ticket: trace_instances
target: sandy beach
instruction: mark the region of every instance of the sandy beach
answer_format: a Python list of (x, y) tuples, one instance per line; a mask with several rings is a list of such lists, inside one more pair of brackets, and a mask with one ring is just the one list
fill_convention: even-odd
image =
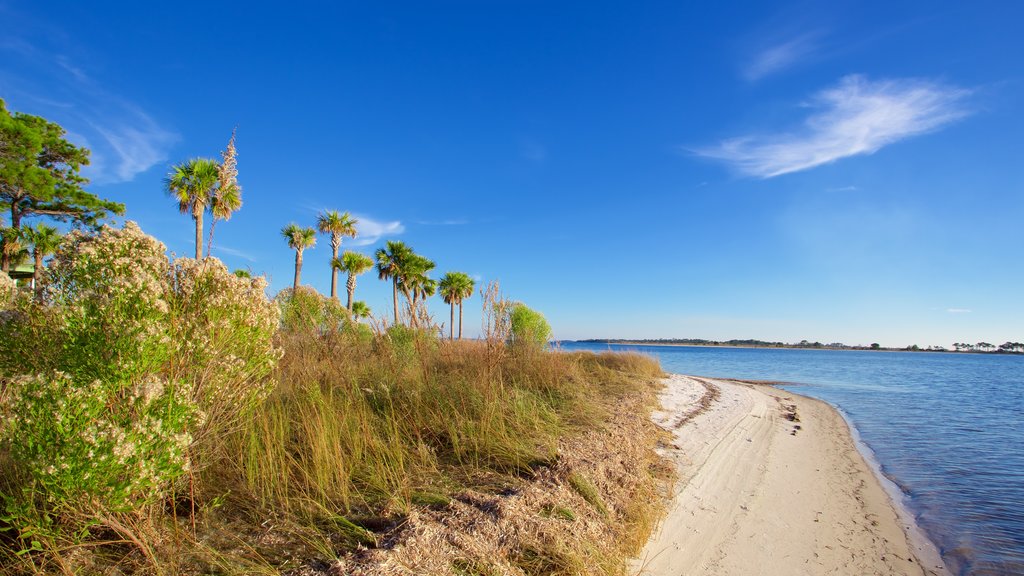
[(653, 576), (709, 574), (719, 575), (870, 574), (947, 575), (935, 550), (900, 513), (857, 447), (843, 417), (826, 403), (768, 386), (674, 375), (668, 378), (661, 398), (662, 410), (652, 415), (656, 422), (673, 433), (674, 443), (664, 451), (676, 464), (678, 475), (666, 517), (632, 567), (632, 573)]

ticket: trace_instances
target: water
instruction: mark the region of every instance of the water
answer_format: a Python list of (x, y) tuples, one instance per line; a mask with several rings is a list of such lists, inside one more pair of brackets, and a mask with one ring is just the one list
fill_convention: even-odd
[(657, 357), (667, 372), (716, 377), (784, 381), (786, 389), (825, 400), (843, 411), (877, 458), (883, 473), (905, 493), (904, 503), (936, 545), (953, 574), (1024, 574), (1024, 356), (781, 349), (759, 349), (606, 345), (566, 343), (563, 349), (634, 350)]

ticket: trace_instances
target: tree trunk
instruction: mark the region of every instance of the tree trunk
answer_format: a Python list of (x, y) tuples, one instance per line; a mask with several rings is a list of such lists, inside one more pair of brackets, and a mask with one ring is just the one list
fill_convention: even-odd
[(463, 339), (463, 304), (461, 300), (459, 300), (459, 340)]
[(295, 265), (294, 281), (293, 286), (293, 298), (300, 284), (301, 271), (302, 265), (302, 250), (296, 250)]
[(193, 214), (195, 221), (195, 256), (196, 260), (202, 260), (203, 235), (203, 211), (193, 212)]
[(409, 306), (409, 313), (410, 327), (413, 328), (417, 327), (418, 324), (416, 316), (416, 301), (413, 295), (405, 288), (403, 288), (402, 291), (406, 299)]
[[(331, 298), (337, 301), (337, 281), (338, 271), (333, 262), (338, 259), (338, 251), (340, 246), (340, 242), (335, 242), (332, 237), (332, 256), (331, 267), (332, 271), (331, 284)], [(351, 310), (351, 290), (349, 296), (349, 302), (348, 309)]]
[(394, 316), (394, 324), (396, 327), (399, 323), (398, 293), (397, 282), (398, 282), (396, 277), (393, 277), (393, 294)]
[(455, 302), (453, 299), (450, 303), (450, 340), (454, 340), (454, 318)]
[[(13, 198), (11, 202), (11, 228), (15, 230), (20, 229), (20, 222), (22, 214), (18, 209), (17, 203), (20, 198)], [(11, 265), (11, 258), (5, 246), (3, 252), (0, 256), (0, 271), (7, 273), (10, 269)]]
[(43, 253), (38, 248), (34, 248), (33, 251), (34, 260), (33, 283), (36, 300), (42, 304), (43, 299), (43, 293), (41, 280), (43, 261)]
[(356, 278), (355, 274), (349, 273), (347, 283), (347, 291), (348, 295), (347, 300), (347, 308), (350, 313), (352, 310), (354, 296), (354, 292), (356, 285)]

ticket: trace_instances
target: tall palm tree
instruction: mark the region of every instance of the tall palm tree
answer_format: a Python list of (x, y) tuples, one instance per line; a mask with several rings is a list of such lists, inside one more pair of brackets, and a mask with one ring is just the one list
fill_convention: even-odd
[(404, 273), (404, 269), (415, 254), (410, 247), (400, 241), (388, 241), (385, 248), (379, 249), (375, 252), (377, 270), (379, 279), (392, 281), (393, 289), (394, 321), (395, 326), (399, 324), (398, 290), (400, 281)]
[(452, 335), (454, 330), (454, 309), (455, 305), (459, 305), (459, 338), (462, 339), (463, 300), (471, 296), (474, 288), (474, 282), (471, 277), (464, 273), (460, 272), (449, 272), (441, 279), (441, 295), (444, 301), (451, 306), (451, 320)]
[(203, 214), (211, 202), (219, 177), (219, 165), (215, 160), (204, 158), (194, 158), (174, 166), (165, 178), (164, 183), (166, 192), (178, 202), (179, 210), (184, 214), (190, 214), (195, 221), (195, 256), (197, 260), (202, 258), (203, 230)]
[[(331, 239), (332, 257), (331, 298), (337, 300), (337, 274), (339, 269), (333, 265), (338, 258), (338, 254), (343, 238), (347, 236), (355, 238), (357, 234), (356, 225), (359, 221), (352, 217), (348, 212), (340, 213), (336, 211), (325, 211), (319, 215), (317, 222), (317, 228), (319, 232), (330, 235)], [(348, 304), (351, 305), (351, 292)]]
[(226, 150), (222, 154), (222, 161), (218, 166), (218, 184), (215, 191), (211, 196), (210, 207), (212, 219), (207, 246), (207, 256), (211, 254), (214, 230), (217, 220), (228, 220), (234, 212), (238, 211), (242, 207), (241, 188), (237, 181), (237, 151), (235, 145), (235, 131), (233, 131)]
[(358, 322), (362, 318), (370, 317), (371, 311), (370, 307), (364, 301), (354, 301), (350, 309), (353, 319)]
[(440, 286), (440, 293), (444, 302), (449, 304), (451, 308), (450, 323), (450, 338), (454, 338), (454, 310), (456, 303), (459, 308), (459, 339), (462, 340), (463, 308), (463, 300), (472, 296), (474, 288), (474, 282), (470, 276), (461, 272), (449, 272), (441, 279)]
[(305, 249), (315, 246), (316, 240), (316, 231), (309, 227), (303, 228), (294, 223), (290, 223), (281, 230), (283, 237), (287, 240), (289, 247), (296, 251), (294, 280), (293, 287), (293, 293), (298, 289), (300, 282), (303, 253)]
[(27, 236), (32, 245), (32, 251), (34, 260), (33, 283), (37, 300), (42, 302), (43, 294), (43, 287), (41, 281), (43, 266), (43, 259), (56, 251), (60, 244), (62, 237), (56, 228), (40, 224), (35, 227), (27, 230)]
[(437, 281), (429, 278), (428, 274), (435, 267), (435, 263), (427, 258), (417, 254), (412, 254), (407, 261), (398, 282), (398, 287), (406, 298), (410, 314), (410, 322), (413, 327), (417, 326), (420, 315), (419, 305), (421, 301), (425, 302), (426, 298), (435, 294), (437, 289)]
[[(334, 277), (340, 271), (347, 272), (348, 276), (347, 283), (347, 291), (348, 295), (346, 308), (351, 312), (353, 304), (354, 292), (356, 285), (356, 277), (370, 269), (374, 263), (373, 259), (363, 254), (351, 251), (345, 251), (341, 258), (334, 258), (332, 261), (332, 269)], [(332, 278), (332, 293), (334, 290), (334, 282)]]

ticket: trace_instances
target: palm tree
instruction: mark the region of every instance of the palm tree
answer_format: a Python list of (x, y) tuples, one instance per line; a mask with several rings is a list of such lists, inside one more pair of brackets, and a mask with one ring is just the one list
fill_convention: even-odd
[(0, 259), (2, 259), (2, 263), (0, 263), (0, 271), (7, 272), (12, 268), (18, 266), (25, 257), (25, 251), (24, 242), (25, 230), (12, 227), (4, 227), (0, 229)]
[(426, 298), (435, 294), (437, 289), (437, 281), (429, 278), (428, 274), (435, 266), (434, 262), (420, 255), (412, 253), (405, 264), (398, 282), (398, 287), (406, 298), (409, 309), (411, 326), (416, 327), (420, 315), (419, 304), (421, 300), (425, 302)]
[(170, 195), (178, 202), (179, 210), (184, 214), (190, 214), (195, 221), (195, 256), (197, 260), (202, 258), (203, 230), (203, 214), (212, 201), (215, 189), (219, 180), (219, 165), (215, 160), (203, 158), (193, 158), (181, 164), (174, 166), (164, 180), (165, 190)]
[[(340, 270), (348, 273), (347, 286), (348, 297), (347, 300), (347, 310), (352, 311), (354, 292), (356, 285), (356, 277), (370, 269), (374, 264), (373, 259), (363, 254), (351, 251), (345, 251), (341, 258), (334, 258), (332, 261), (332, 278)], [(334, 290), (334, 280), (332, 279), (332, 294)]]
[(316, 239), (316, 231), (312, 228), (307, 227), (303, 228), (294, 223), (290, 223), (281, 230), (282, 234), (287, 241), (290, 248), (296, 250), (295, 265), (295, 270), (293, 288), (293, 293), (298, 289), (300, 282), (303, 252), (307, 248), (315, 247)]
[[(338, 253), (344, 236), (355, 238), (357, 234), (356, 224), (359, 222), (347, 212), (339, 213), (335, 211), (325, 211), (318, 216), (317, 227), (319, 232), (331, 235), (332, 259), (331, 298), (337, 300), (337, 276), (338, 268), (333, 265), (334, 261), (338, 259)], [(351, 296), (349, 301), (351, 305)]]
[(215, 191), (211, 196), (210, 208), (212, 219), (207, 248), (208, 257), (212, 249), (213, 235), (217, 220), (228, 220), (234, 212), (238, 211), (242, 207), (241, 188), (237, 181), (237, 153), (235, 145), (235, 131), (233, 131), (226, 150), (222, 154), (222, 161), (218, 166), (218, 185)]
[(353, 319), (358, 322), (362, 318), (370, 317), (371, 311), (370, 307), (364, 301), (354, 301), (350, 308)]
[(386, 248), (379, 249), (375, 252), (377, 273), (380, 280), (392, 280), (393, 288), (394, 324), (399, 325), (398, 291), (399, 283), (404, 273), (404, 269), (413, 256), (415, 256), (411, 248), (401, 241), (387, 241)]
[(454, 318), (456, 286), (456, 282), (455, 273), (448, 272), (442, 277), (439, 283), (439, 292), (443, 301), (450, 305), (450, 334), (449, 339), (454, 341)]
[(474, 288), (474, 280), (468, 275), (461, 272), (449, 272), (442, 279), (440, 283), (440, 293), (443, 300), (451, 306), (451, 315), (450, 319), (451, 325), (450, 338), (453, 338), (454, 326), (454, 308), (457, 303), (459, 309), (459, 339), (462, 340), (463, 308), (463, 300), (472, 296)]
[(34, 259), (33, 284), (35, 291), (36, 299), (41, 302), (43, 297), (43, 287), (41, 281), (43, 266), (43, 259), (56, 251), (60, 244), (62, 237), (56, 228), (40, 224), (35, 227), (27, 230), (27, 238), (33, 245), (32, 251)]

